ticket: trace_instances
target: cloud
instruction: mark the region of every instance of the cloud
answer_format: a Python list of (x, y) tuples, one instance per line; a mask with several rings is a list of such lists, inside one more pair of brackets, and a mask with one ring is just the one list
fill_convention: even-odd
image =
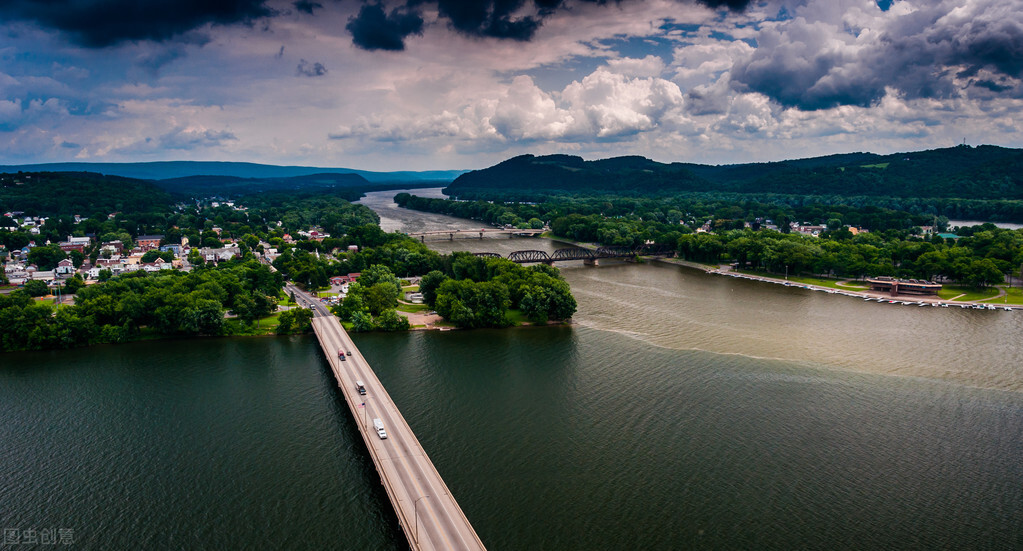
[(292, 4), (297, 11), (306, 13), (312, 15), (316, 9), (323, 8), (323, 5), (318, 2), (309, 0), (297, 0)]
[[(427, 0), (406, 0), (402, 8), (396, 8), (387, 16), (380, 2), (364, 4), (358, 15), (352, 19), (347, 28), (353, 34), (353, 44), (364, 49), (404, 50), (404, 39), (413, 34), (421, 34), (425, 19), (424, 10), (436, 11), (438, 21), (445, 20), (449, 27), (466, 36), (527, 41), (532, 40), (546, 19), (558, 13), (572, 13), (574, 7), (585, 4), (599, 6), (618, 7), (626, 3), (639, 3), (644, 0), (428, 0)], [(726, 8), (732, 11), (742, 11), (748, 7), (752, 0), (675, 0), (680, 3), (699, 4), (713, 9)]]
[(612, 59), (607, 61), (609, 71), (620, 74), (630, 76), (653, 77), (661, 75), (665, 68), (665, 63), (661, 58), (653, 55), (648, 55), (642, 59), (628, 58)]
[(163, 149), (178, 150), (205, 149), (222, 145), (225, 141), (236, 141), (237, 137), (232, 133), (226, 130), (218, 131), (200, 128), (179, 128), (159, 137), (159, 147)]
[(910, 7), (907, 2), (894, 3), (888, 11), (877, 9), (838, 21), (812, 20), (799, 16), (790, 20), (767, 25), (757, 37), (757, 48), (748, 58), (737, 62), (730, 73), (737, 90), (763, 93), (784, 106), (810, 110), (824, 109), (841, 105), (870, 106), (878, 103), (890, 89), (910, 99), (921, 98), (945, 99), (975, 92), (982, 95), (997, 92), (1014, 97), (1023, 96), (1023, 12), (1018, 4), (984, 0), (946, 0), (933, 5)]
[(134, 0), (66, 0), (56, 3), (43, 0), (6, 0), (0, 4), (0, 19), (32, 21), (46, 28), (58, 30), (70, 36), (74, 42), (87, 47), (105, 47), (129, 41), (165, 41), (208, 24), (228, 25), (238, 23), (249, 23), (257, 19), (273, 15), (275, 11), (265, 5), (267, 0), (148, 0), (141, 2)]
[(422, 33), (424, 19), (417, 13), (403, 9), (395, 8), (388, 14), (384, 12), (383, 5), (379, 3), (362, 5), (358, 14), (349, 20), (346, 28), (352, 35), (354, 45), (366, 50), (383, 50), (400, 51), (405, 49), (404, 40), (410, 35)]
[(328, 72), (325, 66), (319, 62), (311, 63), (304, 59), (301, 59), (297, 67), (297, 76), (315, 77), (324, 75)]

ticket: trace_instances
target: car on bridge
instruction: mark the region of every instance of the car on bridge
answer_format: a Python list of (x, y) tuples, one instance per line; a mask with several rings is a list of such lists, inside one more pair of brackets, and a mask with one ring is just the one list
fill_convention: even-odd
[(382, 422), (380, 418), (375, 418), (373, 421), (375, 428), (380, 439), (386, 439), (387, 435)]

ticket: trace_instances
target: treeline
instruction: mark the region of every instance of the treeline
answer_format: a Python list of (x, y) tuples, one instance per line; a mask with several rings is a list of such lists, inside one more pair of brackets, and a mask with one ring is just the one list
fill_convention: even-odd
[(611, 245), (637, 245), (649, 240), (666, 243), (707, 223), (713, 228), (724, 229), (742, 228), (746, 223), (764, 225), (770, 219), (783, 234), (789, 232), (789, 222), (832, 221), (877, 232), (893, 230), (907, 232), (916, 226), (947, 222), (947, 219), (930, 215), (915, 215), (908, 212), (870, 205), (819, 202), (806, 198), (788, 201), (779, 196), (742, 198), (738, 196), (705, 194), (650, 198), (603, 196), (577, 197), (556, 196), (537, 198), (537, 202), (458, 201), (417, 197), (405, 193), (395, 196), (396, 204), (408, 208), (479, 220), (492, 224), (537, 228), (548, 224), (557, 235), (580, 241), (597, 241)]
[[(123, 342), (137, 338), (145, 331), (168, 336), (222, 335), (227, 331), (224, 313), (228, 311), (247, 324), (271, 314), (276, 308), (278, 294), (283, 282), (282, 278), (254, 260), (226, 264), (216, 268), (200, 268), (190, 273), (164, 271), (154, 274), (135, 272), (116, 277), (106, 282), (83, 287), (78, 290), (74, 305), (54, 307), (50, 304), (34, 301), (27, 292), (19, 290), (0, 296), (0, 350), (67, 348), (91, 344)], [(301, 329), (301, 320), (296, 320), (290, 328)]]
[(846, 230), (827, 232), (820, 239), (796, 234), (786, 235), (771, 231), (734, 230), (718, 234), (704, 233), (681, 236), (678, 243), (678, 253), (684, 258), (700, 262), (718, 263), (725, 261), (736, 261), (739, 266), (779, 273), (795, 274), (805, 272), (823, 275), (856, 278), (881, 275), (932, 280), (942, 279), (979, 287), (1003, 282), (1007, 274), (1019, 274), (1023, 266), (1023, 230), (1006, 230), (989, 225), (971, 236), (947, 240), (936, 236), (929, 240), (887, 240), (876, 234), (862, 234), (854, 236)]

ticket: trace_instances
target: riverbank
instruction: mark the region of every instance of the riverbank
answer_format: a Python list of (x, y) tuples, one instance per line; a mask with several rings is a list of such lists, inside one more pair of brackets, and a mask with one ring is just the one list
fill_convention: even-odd
[[(701, 270), (709, 274), (722, 275), (804, 289), (842, 295), (880, 303), (938, 307), (957, 307), (967, 309), (998, 310), (1010, 311), (1015, 310), (1023, 310), (1023, 307), (1016, 305), (999, 305), (988, 302), (978, 301), (957, 301), (943, 299), (939, 297), (908, 295), (892, 295), (888, 293), (866, 290), (842, 289), (794, 281), (755, 274), (749, 274), (733, 270), (729, 265), (710, 266), (673, 258), (658, 258), (657, 261)], [(836, 281), (836, 286), (841, 284)]]

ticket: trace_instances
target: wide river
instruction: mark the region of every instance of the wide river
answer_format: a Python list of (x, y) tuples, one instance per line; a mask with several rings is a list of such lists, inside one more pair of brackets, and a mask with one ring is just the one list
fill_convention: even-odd
[[(585, 266), (570, 263), (561, 267), (580, 305), (571, 326), (488, 331), (357, 335), (356, 342), (394, 398), (485, 544), (492, 550), (579, 549), (1021, 549), (1023, 543), (1023, 313), (897, 306), (713, 275), (662, 263)], [(59, 528), (83, 549), (400, 549), (407, 545), (318, 346), (312, 337), (181, 340), (0, 356), (0, 528), (27, 533)], [(387, 193), (372, 193), (363, 201), (380, 213), (385, 231), (481, 227), (481, 223), (397, 209)], [(436, 250), (509, 251), (565, 246), (540, 238), (430, 241)]]

